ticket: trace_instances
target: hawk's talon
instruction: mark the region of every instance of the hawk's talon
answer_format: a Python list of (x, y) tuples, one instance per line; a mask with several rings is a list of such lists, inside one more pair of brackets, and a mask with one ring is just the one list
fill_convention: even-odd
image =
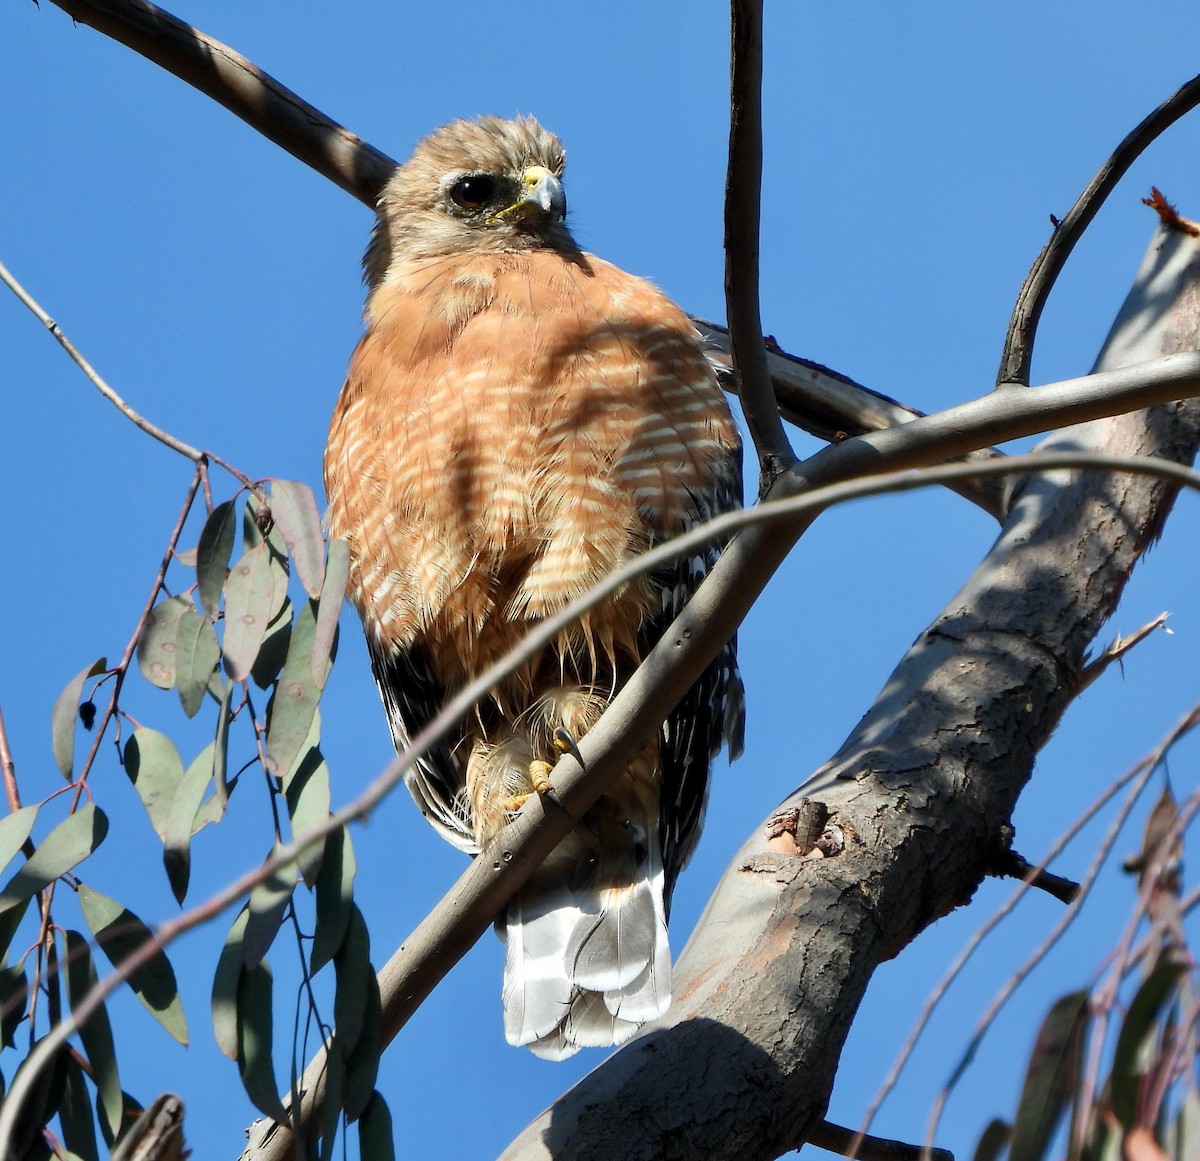
[(582, 769), (586, 769), (585, 763), (575, 740), (568, 730), (560, 726), (554, 730), (552, 741), (555, 748), (562, 754), (569, 754), (574, 758)]

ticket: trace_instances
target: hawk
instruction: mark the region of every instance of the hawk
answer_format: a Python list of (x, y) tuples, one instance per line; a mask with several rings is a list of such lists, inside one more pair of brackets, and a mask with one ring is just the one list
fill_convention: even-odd
[[(530, 117), (453, 122), (425, 138), (385, 186), (364, 266), (369, 289), (364, 328), (332, 419), (324, 465), (329, 531), (350, 546), (349, 595), (360, 614), (395, 746), (402, 749), (452, 695), (529, 631), (630, 558), (740, 503), (740, 440), (712, 366), (688, 317), (652, 285), (580, 250), (566, 227), (562, 144)], [(507, 943), (503, 993), (506, 1039), (550, 1059), (622, 1041), (670, 1003), (669, 899), (677, 876), (693, 850), (703, 818), (710, 762), (725, 740), (740, 747), (741, 691), (732, 641), (632, 761), (529, 880), (497, 924)], [(561, 751), (585, 735), (710, 569), (716, 545), (629, 585), (587, 615), (486, 698), (451, 737), (419, 760), (406, 779), (417, 805), (442, 836), (470, 854), (480, 851), (531, 794), (548, 789), (548, 773)]]

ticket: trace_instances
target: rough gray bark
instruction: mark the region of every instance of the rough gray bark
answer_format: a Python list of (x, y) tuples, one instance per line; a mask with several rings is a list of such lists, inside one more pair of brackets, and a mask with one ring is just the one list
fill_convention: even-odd
[[(667, 1018), (619, 1052), (534, 1121), (502, 1155), (507, 1161), (717, 1157), (760, 1161), (796, 1148), (825, 1110), (845, 1036), (873, 971), (940, 915), (966, 902), (1002, 848), (1001, 833), (1040, 749), (1077, 692), (1088, 646), (1117, 603), (1135, 563), (1162, 525), (1174, 496), (1174, 488), (1148, 478), (1055, 472), (1026, 481), (993, 550), (933, 624), (918, 639), (837, 755), (783, 805), (824, 820), (832, 858), (799, 857), (807, 842), (787, 853), (787, 831), (769, 843), (766, 829), (752, 835), (733, 860), (676, 967), (676, 1000)], [(1196, 346), (1197, 246), (1191, 236), (1160, 231), (1097, 369)], [(1064, 430), (1050, 444), (1190, 462), (1200, 441), (1200, 405), (1191, 400)]]

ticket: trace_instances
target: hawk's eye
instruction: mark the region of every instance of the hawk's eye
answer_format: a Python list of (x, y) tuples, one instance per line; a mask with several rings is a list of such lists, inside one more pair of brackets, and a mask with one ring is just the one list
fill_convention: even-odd
[(487, 175), (471, 175), (458, 180), (450, 189), (450, 196), (455, 205), (466, 211), (475, 211), (481, 209), (493, 199), (496, 189), (496, 184), (493, 178)]

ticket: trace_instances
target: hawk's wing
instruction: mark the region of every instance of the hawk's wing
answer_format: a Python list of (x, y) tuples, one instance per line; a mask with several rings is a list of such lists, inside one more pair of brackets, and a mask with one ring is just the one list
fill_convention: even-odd
[[(401, 753), (442, 708), (449, 695), (432, 675), (428, 656), (420, 644), (386, 655), (377, 643), (367, 638), (372, 668), (385, 708), (394, 744)], [(420, 757), (404, 776), (405, 783), (420, 810), (441, 835), (460, 849), (474, 855), (478, 850), (465, 792), (463, 774), (455, 760), (450, 744), (444, 739)]]

